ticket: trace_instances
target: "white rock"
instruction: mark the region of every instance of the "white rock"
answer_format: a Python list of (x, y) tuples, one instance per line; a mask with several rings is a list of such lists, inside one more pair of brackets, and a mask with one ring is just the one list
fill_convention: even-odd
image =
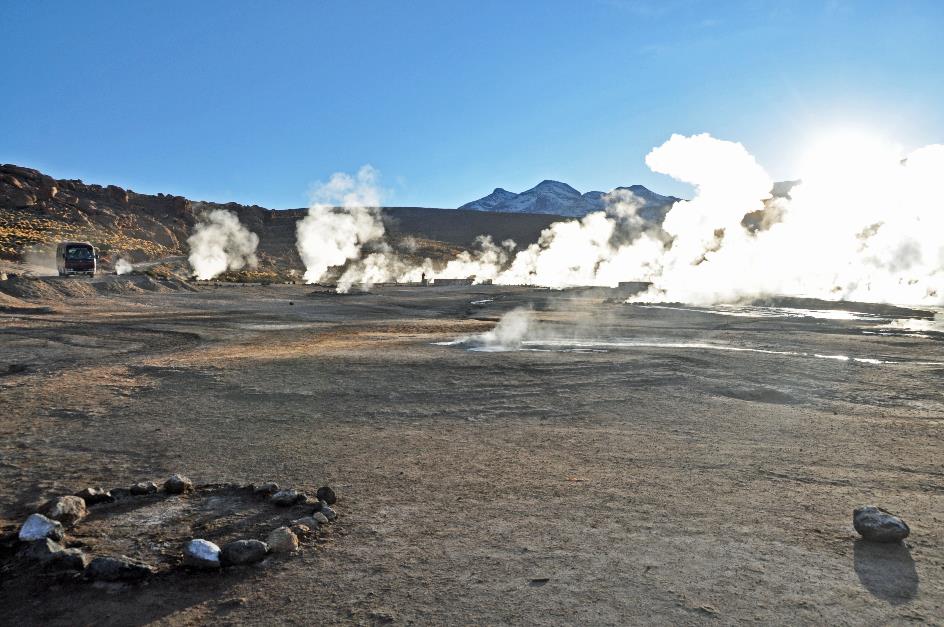
[(208, 569), (213, 569), (220, 568), (220, 547), (214, 543), (203, 539), (194, 539), (189, 541), (185, 547), (184, 554), (184, 563), (189, 566), (197, 568)]
[(31, 514), (24, 523), (19, 532), (19, 539), (22, 541), (34, 541), (49, 538), (56, 540), (61, 540), (63, 536), (63, 529), (62, 524), (57, 521), (52, 520), (40, 514)]

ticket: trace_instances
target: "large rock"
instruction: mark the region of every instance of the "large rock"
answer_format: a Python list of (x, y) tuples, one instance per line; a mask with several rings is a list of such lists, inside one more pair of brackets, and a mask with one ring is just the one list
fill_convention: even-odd
[(268, 536), (266, 542), (272, 552), (277, 553), (290, 553), (298, 549), (299, 543), (298, 538), (294, 532), (287, 527), (283, 526), (273, 530)]
[(24, 523), (19, 532), (18, 536), (20, 540), (25, 542), (41, 540), (48, 538), (56, 540), (61, 540), (63, 536), (63, 528), (61, 523), (50, 519), (40, 514), (31, 514)]
[(318, 488), (316, 495), (318, 499), (324, 501), (328, 505), (334, 505), (337, 501), (337, 494), (331, 487), (327, 486), (322, 487)]
[(146, 482), (139, 482), (130, 487), (130, 493), (137, 496), (144, 495), (153, 494), (158, 491), (158, 486), (153, 482), (150, 481)]
[(239, 565), (250, 564), (258, 562), (265, 558), (268, 552), (268, 546), (263, 542), (254, 539), (250, 540), (239, 540), (230, 542), (223, 546), (221, 552), (221, 561), (226, 565)]
[(202, 539), (193, 539), (188, 542), (184, 550), (184, 564), (194, 568), (209, 570), (220, 568), (221, 564), (220, 557), (221, 550), (215, 543)]
[(286, 490), (282, 490), (277, 492), (270, 497), (272, 503), (278, 506), (291, 506), (298, 502), (303, 495), (295, 490), (288, 489)]
[(193, 489), (193, 484), (191, 480), (185, 476), (178, 474), (174, 474), (164, 482), (164, 490), (169, 494), (180, 494), (194, 490)]
[(113, 502), (115, 499), (111, 492), (102, 488), (88, 487), (76, 494), (76, 496), (83, 499), (88, 506), (106, 502)]
[(123, 556), (119, 558), (107, 557), (98, 557), (92, 560), (86, 570), (87, 576), (93, 579), (108, 581), (137, 581), (145, 578), (154, 572), (154, 568), (145, 564)]
[(40, 513), (53, 520), (57, 520), (67, 526), (72, 526), (84, 518), (87, 514), (86, 503), (81, 497), (75, 496), (60, 496), (49, 501), (41, 507)]
[(910, 528), (902, 519), (876, 506), (865, 506), (854, 509), (853, 524), (856, 531), (866, 540), (877, 542), (898, 542), (906, 538), (910, 533)]

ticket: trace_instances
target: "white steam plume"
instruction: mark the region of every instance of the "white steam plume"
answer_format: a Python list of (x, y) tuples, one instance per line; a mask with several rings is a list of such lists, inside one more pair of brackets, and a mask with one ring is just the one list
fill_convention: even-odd
[(531, 339), (536, 335), (535, 328), (535, 321), (531, 310), (519, 307), (511, 310), (502, 315), (494, 328), (489, 331), (479, 334), (463, 337), (453, 341), (441, 343), (444, 345), (461, 345), (476, 351), (495, 352), (520, 349), (524, 341)]
[(482, 334), (478, 338), (482, 346), (501, 349), (511, 349), (520, 347), (522, 343), (528, 336), (533, 323), (532, 311), (525, 308), (516, 308), (504, 314), (493, 329)]
[(193, 234), (187, 239), (191, 251), (188, 260), (197, 279), (204, 280), (211, 279), (229, 270), (239, 270), (245, 267), (255, 268), (258, 262), (255, 253), (259, 240), (258, 236), (247, 229), (233, 212), (221, 209), (216, 209), (200, 215)]
[(115, 270), (116, 274), (121, 275), (131, 273), (134, 269), (134, 264), (131, 262), (123, 258), (119, 258), (115, 265)]
[[(607, 211), (592, 213), (577, 221), (554, 223), (542, 233), (539, 242), (520, 252), (495, 282), (563, 287), (578, 285), (614, 285), (621, 281), (651, 281), (654, 287), (636, 300), (665, 300), (698, 303), (728, 302), (761, 295), (786, 295), (913, 304), (944, 304), (944, 205), (938, 183), (944, 179), (944, 145), (930, 145), (907, 154), (880, 141), (859, 135), (843, 134), (815, 146), (788, 198), (771, 198), (772, 180), (742, 145), (702, 134), (688, 137), (674, 135), (645, 158), (650, 169), (696, 186), (693, 200), (675, 202), (660, 228), (637, 218), (638, 202), (625, 192), (609, 194)], [(747, 214), (762, 215), (761, 228), (752, 230), (741, 225)]]
[[(696, 185), (694, 200), (675, 204), (663, 226), (672, 238), (650, 279), (655, 285), (645, 299), (711, 303), (769, 294), (913, 304), (936, 304), (944, 302), (944, 205), (937, 187), (944, 173), (944, 145), (931, 145), (906, 155), (894, 147), (863, 135), (845, 134), (825, 140), (814, 148), (788, 198), (777, 201), (780, 222), (752, 233), (740, 226), (740, 216), (759, 208), (771, 188), (770, 179), (741, 146), (702, 135), (691, 137), (676, 136), (650, 154), (646, 162), (655, 170)], [(713, 243), (708, 235), (712, 228), (718, 236)]]
[[(895, 147), (862, 135), (844, 134), (814, 146), (787, 197), (770, 197), (774, 182), (743, 145), (702, 134), (687, 137), (676, 135), (650, 152), (645, 161), (652, 170), (694, 185), (694, 198), (674, 203), (660, 226), (639, 216), (643, 201), (624, 188), (606, 195), (606, 210), (589, 214), (579, 220), (556, 222), (543, 231), (538, 242), (512, 256), (514, 244), (498, 246), (484, 237), (474, 252), (465, 252), (444, 266), (406, 261), (387, 245), (377, 244), (384, 234), (374, 191), (375, 171), (363, 168), (356, 178), (337, 174), (321, 191), (331, 199), (341, 198), (341, 209), (317, 203), (299, 227), (299, 248), (308, 268), (307, 281), (319, 280), (330, 266), (348, 264), (338, 288), (387, 281), (416, 281), (425, 273), (427, 277), (473, 277), (502, 284), (528, 284), (559, 288), (584, 285), (614, 286), (621, 281), (650, 281), (653, 288), (635, 299), (707, 303), (730, 302), (756, 296), (784, 295), (911, 304), (944, 304), (944, 201), (939, 188), (944, 176), (944, 145), (930, 145), (906, 154)], [(364, 244), (374, 242), (374, 251), (363, 256)]]
[(554, 223), (542, 232), (538, 242), (519, 252), (507, 269), (497, 273), (495, 282), (505, 284), (527, 284), (559, 288), (581, 285), (616, 285), (619, 281), (639, 280), (648, 274), (650, 267), (663, 251), (663, 244), (658, 231), (639, 216), (638, 211), (645, 203), (630, 191), (624, 189), (614, 191), (605, 197), (607, 207), (605, 211), (590, 213), (579, 220)]
[(419, 282), (424, 275), (428, 278), (446, 277), (463, 278), (474, 276), (480, 281), (493, 279), (507, 263), (515, 244), (510, 239), (497, 246), (489, 236), (478, 236), (473, 251), (465, 251), (441, 267), (426, 258), (421, 263), (405, 258), (384, 241), (385, 229), (380, 209), (383, 194), (379, 186), (379, 171), (369, 166), (364, 166), (353, 176), (343, 173), (334, 173), (327, 183), (317, 184), (312, 191), (312, 201), (308, 215), (297, 224), (297, 247), (306, 267), (304, 278), (309, 283), (320, 282), (330, 275), (332, 267), (346, 266), (337, 281), (337, 292), (346, 293), (355, 285), (367, 287), (376, 283), (393, 282)]
[[(360, 258), (364, 245), (381, 239), (385, 232), (380, 212), (381, 194), (377, 185), (378, 171), (366, 164), (353, 176), (343, 173), (334, 173), (327, 183), (319, 184), (314, 187), (311, 194), (311, 203), (308, 214), (297, 226), (297, 248), (306, 268), (304, 280), (309, 283), (319, 282), (325, 278), (330, 268), (343, 265), (349, 261)], [(355, 281), (350, 280), (345, 289), (338, 291), (347, 291)]]

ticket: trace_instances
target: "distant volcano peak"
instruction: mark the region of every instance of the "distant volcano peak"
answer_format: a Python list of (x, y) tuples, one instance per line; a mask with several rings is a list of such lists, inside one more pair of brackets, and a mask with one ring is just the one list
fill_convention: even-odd
[[(594, 211), (599, 211), (605, 208), (605, 192), (591, 191), (582, 194), (578, 190), (566, 183), (549, 179), (545, 179), (533, 187), (518, 194), (497, 187), (491, 194), (463, 205), (459, 209), (516, 213), (537, 213), (558, 215), (570, 217), (580, 217)], [(628, 189), (645, 201), (644, 208), (652, 210), (666, 208), (656, 213), (662, 214), (678, 199), (671, 196), (663, 196), (652, 191), (641, 185), (633, 185), (616, 189)]]

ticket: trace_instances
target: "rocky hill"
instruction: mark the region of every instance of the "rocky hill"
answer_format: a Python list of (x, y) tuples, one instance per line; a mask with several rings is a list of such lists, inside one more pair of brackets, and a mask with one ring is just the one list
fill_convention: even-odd
[[(534, 187), (519, 194), (497, 187), (491, 194), (461, 206), (460, 209), (514, 213), (537, 213), (576, 217), (580, 217), (594, 211), (604, 210), (605, 205), (604, 192), (592, 191), (581, 194), (578, 190), (565, 183), (551, 180), (545, 180)], [(659, 221), (678, 198), (671, 196), (662, 196), (640, 185), (617, 188), (628, 190), (646, 202), (640, 213), (647, 219)]]
[[(109, 270), (120, 256), (136, 262), (178, 259), (188, 253), (187, 240), (201, 212), (221, 208), (233, 211), (244, 225), (259, 236), (258, 258), (261, 262), (256, 275), (286, 275), (304, 269), (295, 246), (296, 222), (305, 215), (306, 209), (271, 210), (259, 206), (195, 201), (180, 196), (160, 194), (141, 194), (112, 185), (87, 184), (79, 180), (58, 180), (33, 169), (8, 164), (0, 166), (0, 261), (43, 263), (42, 258), (59, 241), (70, 239), (90, 241), (100, 249), (104, 267)], [(497, 242), (511, 238), (523, 246), (536, 241), (541, 231), (562, 216), (546, 214), (518, 214), (412, 207), (389, 207), (383, 209), (389, 244), (409, 250), (411, 255), (446, 261), (471, 246), (479, 234), (490, 234)]]

